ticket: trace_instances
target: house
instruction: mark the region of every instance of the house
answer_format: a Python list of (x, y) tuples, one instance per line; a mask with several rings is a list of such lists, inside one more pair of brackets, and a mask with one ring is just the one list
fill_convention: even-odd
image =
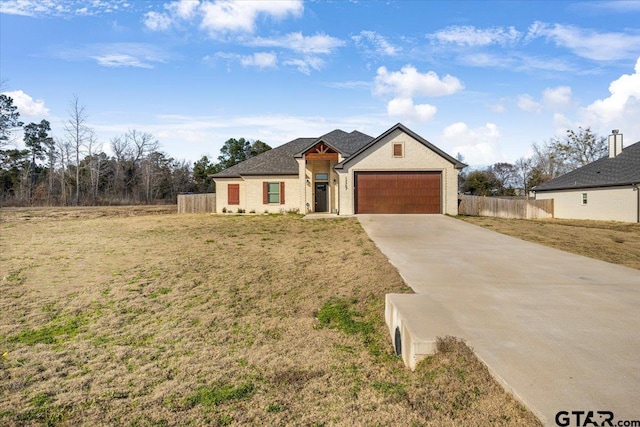
[(465, 165), (401, 124), (397, 124), (376, 138), (355, 131), (348, 133), (337, 129), (318, 138), (299, 138), (242, 162), (212, 176), (216, 184), (216, 212), (243, 210), (247, 212), (265, 213), (298, 212), (302, 213), (325, 212), (346, 215), (361, 213), (437, 213), (457, 214), (458, 173)]
[(554, 199), (554, 217), (559, 218), (609, 220), (628, 222), (640, 222), (640, 141), (623, 149), (622, 134), (614, 131), (609, 137), (609, 155), (587, 165), (533, 188), (536, 199)]

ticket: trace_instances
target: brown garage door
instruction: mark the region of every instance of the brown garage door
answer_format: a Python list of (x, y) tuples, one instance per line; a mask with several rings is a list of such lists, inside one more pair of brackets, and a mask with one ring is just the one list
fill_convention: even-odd
[(355, 197), (355, 209), (357, 213), (441, 213), (441, 172), (355, 172), (355, 179), (356, 192)]

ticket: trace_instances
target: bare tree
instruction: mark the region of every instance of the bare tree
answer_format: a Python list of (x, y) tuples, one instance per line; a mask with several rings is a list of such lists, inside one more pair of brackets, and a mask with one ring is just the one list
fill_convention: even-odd
[(91, 135), (91, 131), (86, 123), (88, 117), (85, 106), (80, 104), (79, 98), (75, 94), (71, 101), (68, 112), (69, 118), (65, 126), (65, 130), (67, 137), (73, 148), (75, 155), (75, 160), (76, 168), (75, 172), (76, 178), (76, 183), (75, 206), (79, 205), (80, 199), (80, 156), (81, 152)]
[(56, 142), (57, 147), (57, 151), (60, 161), (60, 175), (61, 197), (61, 202), (64, 206), (68, 204), (67, 175), (69, 170), (69, 166), (72, 153), (72, 147), (71, 143), (67, 140), (62, 140), (58, 139)]
[(148, 203), (151, 195), (151, 185), (153, 178), (152, 174), (154, 173), (153, 162), (151, 158), (151, 154), (157, 151), (159, 147), (159, 142), (149, 133), (141, 133), (134, 129), (128, 131), (125, 137), (133, 151), (133, 156), (131, 164), (132, 168), (130, 186), (138, 181), (140, 175), (143, 182), (144, 196), (145, 202)]
[(526, 198), (529, 199), (529, 192), (530, 188), (527, 186), (529, 185), (532, 167), (532, 161), (530, 158), (522, 157), (515, 161), (514, 165), (515, 169), (515, 176), (516, 186), (524, 192)]
[(505, 195), (513, 193), (513, 182), (515, 178), (516, 170), (515, 166), (512, 164), (504, 162), (499, 162), (491, 166), (491, 171), (494, 175), (499, 185), (498, 192), (499, 195)]
[(94, 132), (90, 131), (88, 137), (86, 146), (87, 150), (91, 192), (91, 201), (93, 205), (95, 205), (98, 197), (99, 182), (102, 163), (102, 156), (100, 155), (102, 150), (102, 144), (98, 142)]
[(606, 156), (608, 147), (606, 137), (601, 137), (591, 131), (590, 126), (585, 129), (579, 127), (579, 131), (567, 130), (567, 134), (563, 140), (556, 139), (553, 143), (553, 148), (558, 157), (566, 166), (570, 170), (584, 166)]

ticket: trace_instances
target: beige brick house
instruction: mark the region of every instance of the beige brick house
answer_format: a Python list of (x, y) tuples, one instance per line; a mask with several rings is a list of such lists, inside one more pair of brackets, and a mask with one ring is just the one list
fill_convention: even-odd
[(536, 199), (554, 199), (554, 218), (576, 219), (609, 220), (627, 222), (640, 222), (640, 141), (623, 149), (622, 134), (616, 133), (609, 136), (609, 155), (550, 181), (533, 188)]
[(348, 215), (359, 213), (438, 213), (457, 214), (458, 173), (465, 165), (401, 124), (397, 124), (376, 138), (355, 131), (348, 133), (338, 129), (316, 138), (299, 138), (233, 166), (213, 176), (216, 186), (216, 212), (243, 210), (248, 213), (324, 212)]

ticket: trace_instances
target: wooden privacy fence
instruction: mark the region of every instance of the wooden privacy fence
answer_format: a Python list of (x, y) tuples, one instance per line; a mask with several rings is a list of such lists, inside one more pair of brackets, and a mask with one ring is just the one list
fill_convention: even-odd
[(485, 197), (465, 195), (459, 195), (459, 214), (464, 215), (522, 219), (554, 218), (554, 210), (553, 199), (537, 200), (513, 199), (507, 199), (492, 197)]
[(180, 194), (177, 199), (178, 209), (178, 214), (187, 213), (216, 213), (216, 193), (207, 193), (205, 194)]

